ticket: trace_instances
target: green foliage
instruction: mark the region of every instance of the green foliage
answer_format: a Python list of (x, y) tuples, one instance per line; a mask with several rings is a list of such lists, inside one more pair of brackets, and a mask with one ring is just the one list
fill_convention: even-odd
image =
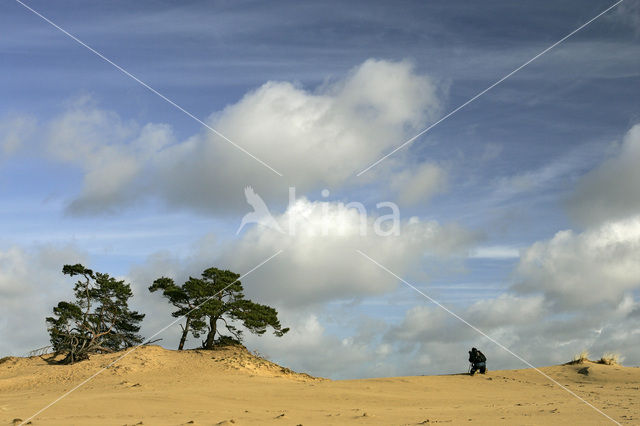
[[(176, 309), (171, 316), (178, 317), (185, 316), (185, 320), (178, 350), (182, 349), (189, 333), (197, 338), (206, 333), (206, 338), (203, 342), (203, 347), (208, 350), (215, 345), (229, 342), (229, 338), (238, 342), (242, 342), (242, 331), (237, 327), (239, 323), (252, 333), (263, 335), (270, 326), (275, 335), (281, 337), (290, 329), (282, 327), (278, 319), (277, 311), (271, 307), (253, 302), (245, 298), (242, 285), (239, 279), (240, 275), (227, 270), (222, 270), (215, 268), (208, 268), (201, 274), (201, 278), (190, 277), (182, 286), (177, 286), (172, 279), (164, 277), (158, 279), (148, 288), (152, 292), (162, 290), (163, 294)], [(225, 335), (220, 332), (221, 325), (231, 336)]]
[(224, 335), (217, 338), (215, 343), (216, 347), (233, 346), (242, 344), (241, 343), (241, 341), (229, 336)]
[(75, 302), (60, 301), (53, 309), (54, 316), (46, 318), (52, 346), (55, 354), (64, 354), (63, 363), (71, 363), (88, 358), (89, 354), (114, 352), (142, 342), (142, 338), (138, 334), (144, 314), (129, 310), (128, 301), (132, 294), (130, 285), (121, 280), (117, 280), (107, 274), (96, 273), (80, 264), (64, 266), (62, 272), (70, 276), (80, 276), (74, 287)]

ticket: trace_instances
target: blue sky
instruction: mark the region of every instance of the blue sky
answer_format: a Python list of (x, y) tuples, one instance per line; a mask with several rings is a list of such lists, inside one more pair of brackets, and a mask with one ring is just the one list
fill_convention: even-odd
[[(282, 247), (286, 252), (244, 281), (248, 294), (276, 305), (293, 332), (283, 339), (249, 337), (247, 344), (292, 367), (331, 377), (350, 377), (451, 372), (464, 368), (467, 345), (486, 347), (496, 367), (519, 367), (520, 363), (478, 335), (468, 334), (430, 302), (354, 253), (359, 248), (461, 314), (538, 365), (561, 362), (583, 349), (620, 351), (628, 364), (638, 365), (640, 354), (627, 340), (638, 333), (638, 222), (640, 195), (634, 184), (640, 116), (640, 7), (628, 0), (359, 178), (356, 173), (611, 5), (605, 1), (377, 2), (268, 3), (260, 2), (28, 2), (30, 6), (285, 174), (277, 176), (14, 1), (0, 3), (0, 73), (0, 291), (3, 307), (0, 322), (1, 352), (19, 354), (48, 343), (43, 318), (71, 286), (59, 272), (63, 263), (85, 262), (93, 268), (128, 278), (136, 291), (135, 305), (149, 313), (143, 329), (148, 336), (171, 319), (162, 299), (144, 293), (151, 280), (165, 274), (180, 279), (214, 265), (245, 272)], [(374, 207), (380, 201), (398, 202), (403, 229), (399, 238), (309, 239), (289, 236), (282, 241), (258, 224), (235, 236), (241, 217), (248, 211), (242, 188), (251, 184), (267, 202), (278, 221), (289, 217), (287, 190), (293, 185), (304, 206), (362, 201), (373, 217), (384, 213)], [(34, 324), (16, 337), (17, 321)], [(172, 348), (175, 337), (169, 331), (162, 342)], [(623, 334), (606, 332), (621, 322)], [(459, 361), (451, 361), (451, 350), (461, 353)], [(37, 293), (39, 302), (23, 308)], [(597, 300), (579, 295), (602, 293)], [(582, 324), (571, 338), (567, 330)]]

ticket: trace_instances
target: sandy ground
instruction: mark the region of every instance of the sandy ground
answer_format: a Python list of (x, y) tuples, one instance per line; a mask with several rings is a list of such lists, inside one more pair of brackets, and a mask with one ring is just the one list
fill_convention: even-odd
[[(436, 424), (537, 425), (541, 424), (592, 425), (613, 423), (533, 370), (490, 371), (487, 375), (465, 375), (427, 376), (334, 381), (298, 374), (252, 355), (240, 347), (214, 351), (171, 351), (154, 346), (140, 348), (32, 420), (32, 425), (243, 425), (247, 424), (308, 425), (415, 425)], [(40, 358), (5, 358), (0, 361), (0, 425), (18, 424), (119, 356), (119, 354), (93, 356), (90, 360), (72, 366), (50, 365)], [(542, 370), (622, 424), (640, 423), (640, 368), (586, 364), (547, 367)], [(588, 376), (577, 372), (588, 366)]]

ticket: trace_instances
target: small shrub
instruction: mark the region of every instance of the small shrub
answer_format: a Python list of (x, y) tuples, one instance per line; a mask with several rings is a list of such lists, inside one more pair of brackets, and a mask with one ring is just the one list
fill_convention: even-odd
[(582, 375), (588, 376), (589, 374), (589, 367), (587, 366), (588, 367), (584, 367), (580, 368), (577, 372), (580, 374), (584, 374)]
[(598, 362), (598, 363), (608, 365), (618, 365), (620, 357), (619, 354), (611, 353), (605, 353)]

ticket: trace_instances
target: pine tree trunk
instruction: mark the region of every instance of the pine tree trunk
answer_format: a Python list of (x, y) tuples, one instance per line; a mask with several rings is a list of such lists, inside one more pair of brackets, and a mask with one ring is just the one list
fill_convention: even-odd
[(204, 347), (204, 349), (213, 349), (214, 344), (215, 340), (216, 328), (217, 318), (210, 318), (210, 328)]
[(179, 351), (183, 350), (186, 339), (188, 335), (191, 319), (191, 318), (187, 316), (185, 325), (183, 331), (180, 341), (178, 349)]

